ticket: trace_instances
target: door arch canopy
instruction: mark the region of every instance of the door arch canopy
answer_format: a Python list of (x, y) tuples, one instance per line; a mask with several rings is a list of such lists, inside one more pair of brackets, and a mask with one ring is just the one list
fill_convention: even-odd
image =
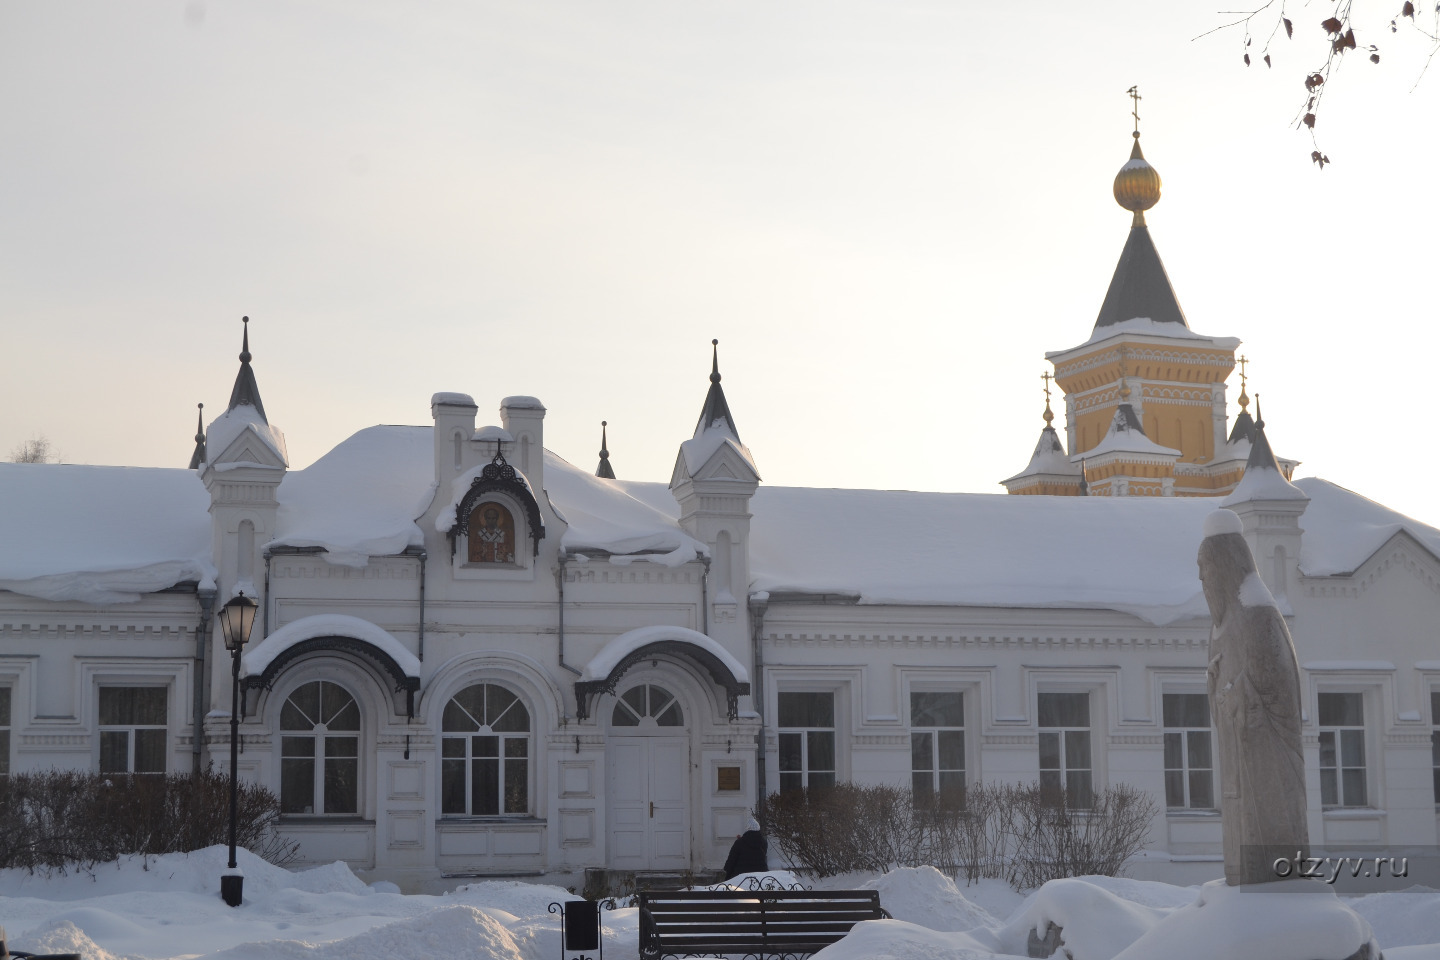
[(660, 655), (667, 655), (687, 662), (707, 674), (716, 685), (725, 691), (728, 719), (735, 720), (738, 715), (738, 697), (751, 693), (748, 671), (733, 655), (713, 639), (695, 631), (680, 627), (659, 626), (639, 628), (620, 635), (607, 642), (589, 663), (575, 684), (578, 719), (588, 719), (594, 699), (603, 694), (614, 694), (624, 675), (636, 664)]

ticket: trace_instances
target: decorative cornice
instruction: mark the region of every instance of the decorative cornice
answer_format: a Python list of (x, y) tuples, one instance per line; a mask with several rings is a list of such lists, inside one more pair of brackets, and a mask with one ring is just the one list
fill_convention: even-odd
[(1208, 635), (1202, 634), (1189, 638), (1174, 635), (1076, 636), (932, 634), (836, 634), (784, 633), (772, 632), (765, 635), (764, 642), (775, 647), (806, 647), (829, 646), (857, 649), (870, 648), (1005, 649), (1055, 650), (1078, 649), (1095, 650), (1125, 648), (1202, 650), (1208, 648)]

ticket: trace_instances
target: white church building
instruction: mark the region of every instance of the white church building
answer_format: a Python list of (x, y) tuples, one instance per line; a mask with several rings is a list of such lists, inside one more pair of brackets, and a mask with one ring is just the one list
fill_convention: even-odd
[(468, 394), (435, 393), (428, 424), (362, 429), (305, 469), (289, 469), (283, 433), (270, 423), (251, 364), (248, 335), (228, 409), (199, 434), (189, 470), (0, 463), (0, 775), (58, 767), (144, 774), (223, 766), (230, 750), (231, 662), (216, 625), (216, 610), (241, 591), (261, 605), (241, 669), (240, 775), (274, 789), (303, 863), (339, 860), (411, 885), (442, 876), (519, 874), (588, 868), (679, 871), (718, 868), (749, 813), (771, 792), (843, 781), (907, 784), (922, 792), (988, 781), (1063, 783), (1076, 803), (1112, 783), (1133, 783), (1157, 799), (1144, 875), (1192, 880), (1221, 874), (1218, 787), (1205, 691), (1210, 623), (1194, 563), (1206, 515), (1222, 506), (1237, 512), (1270, 592), (1290, 625), (1301, 667), (1310, 837), (1330, 845), (1436, 845), (1440, 782), (1440, 532), (1322, 479), (1291, 480), (1295, 461), (1276, 460), (1243, 386), (1233, 418), (1226, 397), (1239, 340), (1196, 334), (1184, 319), (1142, 218), (1160, 187), (1137, 142), (1115, 191), (1135, 219), (1099, 318), (1084, 344), (1049, 354), (1066, 407), (1064, 440), (1046, 419), (1033, 460), (996, 495), (767, 487), (727, 405), (716, 358), (694, 436), (680, 437), (669, 481), (616, 480), (604, 450), (598, 470), (580, 469), (545, 447), (545, 406), (533, 397), (498, 398), (498, 424)]

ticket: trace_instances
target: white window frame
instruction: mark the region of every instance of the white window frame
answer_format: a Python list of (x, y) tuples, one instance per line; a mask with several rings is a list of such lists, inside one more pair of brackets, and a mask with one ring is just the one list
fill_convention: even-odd
[[(309, 675), (288, 688), (280, 701), (273, 735), (279, 740), (278, 789), (283, 801), (286, 766), (286, 761), (308, 759), (313, 763), (310, 812), (282, 811), (282, 817), (353, 818), (361, 816), (365, 805), (364, 759), (366, 751), (366, 711), (364, 699), (349, 685), (329, 676), (321, 677)], [(308, 730), (300, 728), (285, 728), (282, 719), (285, 704), (300, 690), (311, 683), (332, 684), (346, 693), (355, 707), (357, 715), (357, 729), (331, 731), (319, 723)], [(354, 810), (325, 812), (327, 761), (332, 760), (354, 760), (355, 801)], [(342, 755), (330, 757), (327, 750), (330, 740), (355, 740), (356, 752), (354, 758)], [(286, 739), (305, 739), (313, 743), (313, 752), (307, 756), (287, 756), (285, 750)]]
[[(776, 712), (778, 788), (781, 792), (795, 788), (793, 778), (798, 772), (800, 789), (808, 789), (814, 786), (830, 786), (840, 781), (839, 721), (840, 709), (838, 690), (832, 689), (795, 689), (776, 690)], [(827, 696), (831, 698), (831, 722), (829, 726), (782, 726), (780, 718), (780, 698), (790, 695)], [(812, 734), (830, 734), (831, 752), (831, 765), (829, 769), (815, 769), (810, 760)], [(799, 736), (799, 770), (785, 769), (785, 740), (792, 736)], [(813, 784), (810, 779), (817, 774), (821, 775), (821, 783)], [(825, 784), (823, 775), (828, 773), (830, 780)], [(790, 785), (786, 785), (787, 776), (793, 781)]]
[[(915, 685), (909, 689), (906, 701), (910, 732), (910, 757), (912, 801), (916, 807), (927, 806), (943, 791), (940, 782), (944, 773), (959, 773), (958, 794), (959, 803), (963, 806), (965, 790), (970, 780), (969, 770), (972, 753), (968, 736), (968, 712), (972, 706), (972, 697), (965, 696), (969, 691), (965, 685), (951, 685), (941, 686)], [(915, 712), (915, 696), (952, 694), (960, 698), (959, 725), (918, 724)], [(942, 734), (959, 738), (962, 765), (958, 768), (942, 768), (940, 746)], [(916, 766), (917, 737), (929, 737), (927, 766), (924, 770)], [(928, 775), (931, 784), (927, 794), (916, 787), (920, 775)]]
[[(1333, 689), (1317, 689), (1316, 704), (1316, 716), (1319, 750), (1318, 765), (1320, 776), (1322, 810), (1364, 809), (1375, 808), (1371, 779), (1373, 750), (1370, 742), (1368, 718), (1371, 714), (1371, 706), (1364, 691), (1351, 688)], [(1361, 722), (1357, 724), (1326, 724), (1321, 722), (1321, 698), (1328, 696), (1353, 696), (1359, 699)], [(1360, 788), (1362, 795), (1358, 798), (1352, 797), (1350, 788), (1346, 786), (1345, 772), (1360, 770)], [(1352, 746), (1356, 743), (1360, 745), (1361, 757), (1358, 764), (1345, 761), (1355, 759), (1346, 746), (1347, 742)], [(1324, 757), (1328, 737), (1334, 754), (1334, 763), (1327, 765)], [(1326, 774), (1330, 774), (1334, 796), (1330, 802), (1326, 800)], [(1357, 732), (1360, 736), (1347, 738), (1344, 734)]]
[[(536, 805), (536, 770), (537, 766), (536, 727), (536, 710), (522, 689), (498, 679), (483, 677), (458, 687), (445, 701), (441, 714), (440, 798), (441, 816), (447, 819), (484, 818), (528, 818), (534, 816)], [(480, 719), (480, 729), (476, 731), (444, 731), (444, 709), (464, 691), (472, 687), (482, 685), (499, 687), (514, 697), (516, 703), (526, 711), (527, 727), (525, 731), (494, 731)], [(497, 737), (497, 798), (497, 812), (493, 814), (473, 814), (474, 804), (473, 760), (490, 758), (474, 756), (473, 747), (475, 737)], [(507, 760), (525, 759), (525, 809), (521, 811), (504, 811), (508, 767)], [(445, 794), (446, 761), (463, 760), (465, 808), (464, 812), (444, 811)], [(457, 741), (464, 742), (463, 756), (446, 757), (444, 744)], [(510, 742), (522, 742), (526, 745), (523, 759), (507, 755)]]
[[(102, 774), (164, 775), (170, 771), (170, 754), (173, 738), (171, 729), (172, 717), (172, 686), (166, 683), (144, 682), (127, 682), (123, 680), (96, 684), (97, 771)], [(102, 717), (101, 700), (106, 690), (158, 690), (164, 703), (165, 717), (161, 723), (128, 722), (124, 723), (104, 723)], [(141, 731), (157, 731), (163, 732), (163, 741), (160, 753), (162, 762), (161, 769), (136, 771), (136, 750), (138, 735)], [(107, 734), (125, 733), (126, 755), (123, 769), (103, 769), (105, 752), (104, 743)]]
[[(1070, 803), (1075, 809), (1088, 809), (1092, 806), (1097, 787), (1097, 754), (1094, 734), (1095, 726), (1095, 690), (1090, 688), (1079, 689), (1047, 686), (1037, 689), (1035, 702), (1037, 737), (1037, 758), (1042, 764), (1039, 768), (1041, 788), (1045, 788), (1048, 773), (1054, 773), (1059, 785), (1065, 788), (1067, 802), (1076, 799), (1070, 785), (1072, 774), (1087, 774), (1088, 804)], [(1040, 716), (1040, 697), (1054, 694), (1065, 695), (1082, 695), (1086, 697), (1087, 722), (1085, 726), (1066, 725), (1042, 726)], [(1071, 735), (1084, 732), (1088, 763), (1083, 766), (1071, 762)], [(1049, 767), (1042, 765), (1047, 736), (1054, 736), (1058, 761), (1058, 767)]]
[[(1161, 709), (1162, 744), (1162, 766), (1165, 776), (1165, 802), (1168, 811), (1213, 811), (1219, 808), (1216, 802), (1219, 772), (1216, 760), (1213, 724), (1209, 723), (1203, 727), (1195, 726), (1170, 726), (1165, 721), (1164, 698), (1174, 696), (1206, 696), (1206, 720), (1210, 720), (1210, 714), (1207, 691), (1190, 689), (1163, 689)], [(1211, 803), (1207, 805), (1195, 805), (1192, 796), (1192, 776), (1201, 772), (1209, 774)], [(1208, 744), (1209, 766), (1196, 768), (1191, 757), (1193, 736), (1203, 734)], [(1170, 772), (1179, 772), (1181, 776), (1181, 805), (1172, 805), (1168, 780)], [(1168, 756), (1168, 741), (1171, 736), (1178, 737), (1180, 749), (1180, 767), (1171, 766)]]

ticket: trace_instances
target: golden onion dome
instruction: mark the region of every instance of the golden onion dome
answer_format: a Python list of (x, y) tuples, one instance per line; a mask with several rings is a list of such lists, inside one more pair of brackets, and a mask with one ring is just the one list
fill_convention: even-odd
[(1143, 211), (1153, 207), (1160, 199), (1161, 179), (1158, 173), (1145, 159), (1141, 150), (1137, 131), (1130, 158), (1117, 174), (1113, 186), (1114, 197), (1119, 205), (1134, 212), (1133, 226), (1144, 226)]

